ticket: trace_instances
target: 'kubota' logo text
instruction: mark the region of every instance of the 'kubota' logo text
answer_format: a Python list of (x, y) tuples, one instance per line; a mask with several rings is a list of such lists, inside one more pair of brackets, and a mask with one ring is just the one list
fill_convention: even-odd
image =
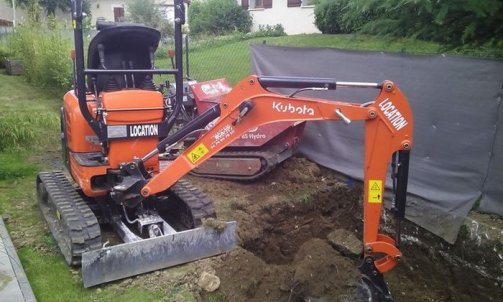
[(406, 126), (408, 123), (404, 116), (398, 110), (392, 103), (388, 98), (384, 99), (379, 105), (379, 106), (381, 110), (396, 130), (399, 130)]
[(283, 112), (294, 113), (304, 115), (309, 115), (314, 116), (314, 109), (306, 105), (300, 106), (295, 106), (290, 103), (286, 105), (280, 102), (273, 102), (273, 106), (272, 104), (273, 109), (274, 109), (279, 112)]

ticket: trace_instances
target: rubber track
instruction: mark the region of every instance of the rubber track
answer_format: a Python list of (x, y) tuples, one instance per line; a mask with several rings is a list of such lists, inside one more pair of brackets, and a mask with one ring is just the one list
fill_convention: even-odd
[[(76, 191), (66, 176), (62, 171), (56, 171), (54, 172), (42, 172), (38, 174), (37, 181), (37, 192), (40, 206), (43, 214), (56, 241), (68, 264), (73, 265), (81, 265), (81, 254), (86, 251), (102, 248), (101, 233), (97, 218), (86, 203)], [(39, 184), (42, 183), (47, 195), (40, 191)], [(60, 219), (55, 215), (58, 211)]]
[(170, 192), (183, 201), (190, 209), (193, 217), (194, 223), (194, 227), (200, 226), (203, 218), (216, 218), (216, 213), (212, 202), (207, 195), (191, 184), (187, 179), (181, 179), (170, 188)]
[(247, 176), (235, 175), (231, 176), (215, 174), (208, 174), (193, 172), (195, 171), (189, 172), (194, 176), (225, 180), (244, 181), (252, 181), (256, 180), (273, 170), (278, 163), (277, 154), (272, 152), (254, 151), (222, 151), (211, 157), (215, 159), (220, 158), (259, 158), (265, 160), (266, 164), (261, 166), (261, 170), (257, 173), (251, 176)]

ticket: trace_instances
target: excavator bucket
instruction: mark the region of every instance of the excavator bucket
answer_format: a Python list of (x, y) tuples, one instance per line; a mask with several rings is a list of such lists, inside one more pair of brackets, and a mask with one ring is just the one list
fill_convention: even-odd
[(206, 227), (201, 227), (168, 235), (122, 244), (82, 253), (82, 275), (84, 286), (88, 287), (160, 269), (174, 266), (227, 252), (234, 248), (236, 244), (236, 221), (226, 223), (224, 228), (217, 229)]

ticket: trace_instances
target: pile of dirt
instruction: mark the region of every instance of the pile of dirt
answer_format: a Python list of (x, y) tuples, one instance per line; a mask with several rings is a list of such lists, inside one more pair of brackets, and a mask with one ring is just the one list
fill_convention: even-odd
[(280, 265), (271, 265), (247, 250), (240, 248), (221, 258), (221, 262), (217, 264), (216, 272), (222, 281), (221, 289), (229, 301), (317, 301), (336, 301), (344, 297), (348, 302), (357, 292), (357, 287), (360, 276), (358, 270), (350, 259), (342, 256), (329, 245), (324, 239), (309, 239), (301, 245), (290, 262)]

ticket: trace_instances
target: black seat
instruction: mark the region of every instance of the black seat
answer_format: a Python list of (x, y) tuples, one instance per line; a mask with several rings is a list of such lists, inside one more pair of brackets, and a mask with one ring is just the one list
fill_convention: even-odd
[[(128, 69), (151, 69), (150, 52), (155, 52), (158, 46), (160, 39), (160, 32), (155, 29), (138, 24), (126, 23), (117, 23), (107, 22), (107, 26), (98, 26), (99, 31), (89, 44), (87, 65), (88, 69)], [(88, 85), (88, 89), (96, 94), (104, 90), (111, 90), (109, 86), (117, 86), (114, 90), (126, 88), (139, 87), (143, 85), (146, 76), (152, 75), (133, 73), (125, 73), (125, 74), (89, 76), (87, 80)], [(99, 49), (102, 48), (104, 55), (104, 64), (100, 63)], [(96, 92), (94, 86), (93, 77), (96, 77)]]

